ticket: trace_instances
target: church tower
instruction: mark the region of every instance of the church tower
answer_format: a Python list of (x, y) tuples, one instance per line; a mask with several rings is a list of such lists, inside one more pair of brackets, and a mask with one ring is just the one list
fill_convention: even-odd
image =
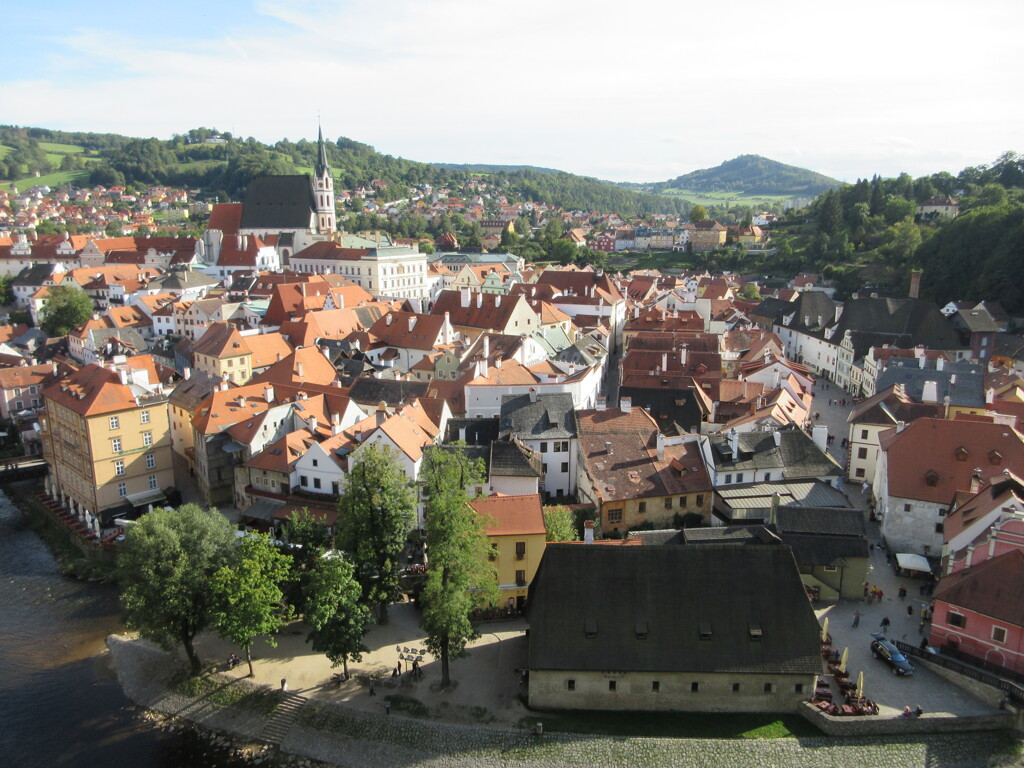
[(314, 171), (313, 188), (316, 206), (316, 212), (317, 230), (319, 234), (330, 234), (336, 230), (336, 213), (333, 180), (327, 159), (322, 133), (322, 127), (318, 127), (318, 155)]

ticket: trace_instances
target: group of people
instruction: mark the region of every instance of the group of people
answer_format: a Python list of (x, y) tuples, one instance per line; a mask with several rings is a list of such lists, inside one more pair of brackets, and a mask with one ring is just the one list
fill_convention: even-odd
[(921, 717), (924, 712), (920, 705), (913, 709), (908, 705), (904, 707), (904, 708), (899, 718), (914, 718)]
[(883, 590), (873, 585), (869, 585), (866, 581), (863, 586), (864, 601), (868, 603), (875, 602), (881, 603), (884, 595)]
[[(423, 674), (419, 665), (418, 660), (414, 659), (408, 669), (413, 679), (423, 679)], [(402, 663), (400, 659), (392, 671), (391, 678), (399, 678), (402, 674)]]

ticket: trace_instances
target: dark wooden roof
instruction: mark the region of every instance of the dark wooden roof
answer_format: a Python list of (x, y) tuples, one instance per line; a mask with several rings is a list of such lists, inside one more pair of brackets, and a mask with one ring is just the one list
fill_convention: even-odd
[(316, 206), (309, 175), (289, 175), (287, 176), (266, 176), (254, 178), (251, 182), (245, 198), (240, 229), (309, 229)]

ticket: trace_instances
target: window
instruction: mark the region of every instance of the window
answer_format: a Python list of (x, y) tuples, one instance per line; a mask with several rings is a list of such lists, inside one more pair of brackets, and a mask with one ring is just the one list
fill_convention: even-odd
[(944, 529), (944, 525), (941, 521), (935, 525), (935, 533), (939, 534), (943, 533)]
[(146, 424), (150, 422), (150, 413), (148, 410), (140, 411), (140, 419), (141, 423)]
[(868, 430), (864, 429), (863, 429), (860, 436), (862, 440), (864, 440), (868, 439)]
[(794, 692), (797, 694), (802, 694), (804, 691), (804, 684), (802, 683), (796, 683), (794, 687)]
[(664, 509), (673, 509), (673, 501), (672, 497), (664, 497)]
[(569, 463), (567, 462), (562, 462), (561, 465), (561, 472), (566, 473), (569, 471)]
[(744, 473), (737, 473), (736, 478), (736, 482), (741, 484), (744, 480)]
[(313, 486), (316, 490), (321, 488), (321, 478), (317, 477), (313, 479)]
[(608, 685), (608, 689), (611, 693), (616, 691), (617, 680), (609, 680)]
[(964, 628), (966, 625), (966, 618), (964, 615), (951, 611), (947, 612), (946, 623), (950, 626), (960, 628)]
[(903, 506), (903, 511), (905, 512), (909, 512), (911, 508), (911, 504), (906, 502)]
[(638, 509), (639, 513), (645, 513), (646, 511), (646, 503), (645, 501), (641, 501), (638, 505)]
[(569, 679), (565, 682), (567, 682), (567, 690), (572, 691), (576, 690), (575, 689), (575, 680), (573, 679)]
[(855, 477), (860, 478), (864, 478), (865, 476), (865, 469), (863, 468), (857, 468), (855, 471)]
[(997, 626), (993, 626), (991, 632), (991, 639), (998, 643), (1006, 643), (1007, 630), (1005, 628)]
[(516, 556), (516, 560), (521, 560), (525, 558), (526, 550), (526, 542), (516, 542), (515, 548)]
[(546, 442), (541, 442), (540, 445), (540, 450), (543, 454), (544, 453), (548, 451), (548, 443)]
[(315, 467), (319, 466), (318, 465), (318, 459), (312, 459), (312, 465)]
[(156, 490), (158, 487), (158, 479), (156, 475), (150, 475), (148, 478), (148, 486), (150, 490)]
[(733, 693), (739, 693), (741, 689), (741, 684), (739, 683), (732, 683), (732, 687), (731, 688)]
[(125, 475), (125, 465), (123, 460), (117, 460), (115, 463), (115, 475)]
[(724, 482), (726, 484), (730, 484), (732, 481), (732, 474), (730, 473), (725, 475)]
[(118, 494), (121, 498), (127, 496), (127, 487), (125, 482), (119, 482), (118, 485)]
[(867, 447), (862, 447), (858, 449), (857, 459), (867, 459)]
[(608, 512), (608, 522), (611, 524), (622, 523), (622, 509), (609, 509)]
[(109, 429), (114, 430), (119, 429), (119, 416), (110, 416), (109, 419)]
[(837, 566), (827, 565), (823, 567), (824, 572), (834, 573), (838, 571), (838, 570)]
[(699, 692), (699, 682), (694, 681), (696, 682), (691, 682), (691, 692), (695, 693)]
[(660, 681), (652, 681), (652, 692), (659, 692), (660, 690)]
[(764, 693), (768, 694), (772, 693), (773, 689), (773, 684), (769, 682), (765, 683), (763, 689)]
[(542, 466), (542, 472), (546, 475), (548, 471), (548, 467), (547, 463), (543, 463)]
[(154, 454), (151, 453), (146, 455), (145, 460), (147, 469), (151, 469), (155, 468), (156, 463)]
[(112, 448), (112, 452), (117, 453), (122, 452), (122, 442), (120, 438), (113, 438), (111, 444)]
[(701, 507), (704, 503), (704, 495), (702, 494), (698, 494), (696, 498), (696, 504)]
[(151, 431), (142, 433), (143, 439), (143, 445), (146, 447), (153, 445), (152, 435)]
[(307, 476), (300, 476), (300, 485), (304, 487), (308, 487), (308, 480)]

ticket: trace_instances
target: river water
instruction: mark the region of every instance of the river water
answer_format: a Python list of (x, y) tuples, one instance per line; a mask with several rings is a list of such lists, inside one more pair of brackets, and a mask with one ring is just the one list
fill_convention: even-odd
[(0, 490), (0, 766), (72, 768), (138, 768), (148, 766), (220, 766), (191, 745), (195, 734), (171, 734), (146, 724), (121, 691), (105, 651), (104, 638), (111, 633), (121, 631), (116, 588), (62, 577), (48, 548), (28, 526), (20, 512)]

